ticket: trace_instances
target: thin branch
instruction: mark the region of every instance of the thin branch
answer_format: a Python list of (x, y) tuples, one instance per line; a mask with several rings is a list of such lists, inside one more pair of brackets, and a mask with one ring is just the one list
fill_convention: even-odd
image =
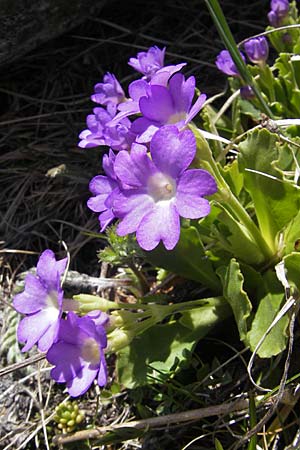
[(82, 430), (70, 435), (58, 435), (54, 437), (53, 442), (56, 445), (60, 445), (87, 439), (98, 439), (102, 437), (107, 433), (124, 428), (130, 428), (136, 430), (147, 430), (150, 428), (158, 428), (163, 426), (165, 427), (169, 425), (193, 421), (197, 421), (197, 420), (212, 416), (220, 416), (239, 411), (247, 410), (249, 403), (247, 399), (239, 399), (238, 401), (208, 407), (191, 410), (179, 413), (172, 414), (136, 421), (131, 421), (113, 426), (96, 427), (96, 428), (89, 430)]

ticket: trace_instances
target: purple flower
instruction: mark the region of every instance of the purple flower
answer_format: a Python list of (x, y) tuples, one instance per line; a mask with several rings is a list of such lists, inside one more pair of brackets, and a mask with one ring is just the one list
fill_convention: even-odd
[(107, 381), (107, 374), (106, 363), (104, 355), (104, 349), (107, 345), (107, 341), (105, 329), (102, 325), (96, 325), (92, 318), (87, 316), (83, 317), (78, 317), (74, 312), (69, 312), (66, 320), (61, 320), (57, 343), (53, 344), (47, 354), (47, 360), (55, 366), (51, 371), (52, 378), (59, 383), (66, 382), (69, 394), (74, 397), (84, 394), (89, 388), (96, 378), (99, 385), (104, 386)]
[[(231, 57), (230, 53), (226, 50), (222, 50), (218, 55), (216, 59), (215, 63), (218, 69), (227, 75), (235, 77), (239, 76), (239, 73), (237, 68)], [(240, 53), (242, 58), (245, 62), (245, 58), (241, 51)]]
[(87, 203), (88, 207), (93, 211), (102, 213), (98, 217), (101, 227), (102, 232), (115, 217), (114, 213), (112, 209), (114, 196), (119, 192), (119, 185), (114, 171), (115, 155), (111, 149), (108, 155), (103, 155), (103, 169), (107, 176), (98, 175), (92, 179), (89, 185), (90, 190), (94, 196), (89, 199)]
[(26, 315), (19, 324), (17, 332), (19, 341), (26, 344), (21, 351), (25, 352), (30, 350), (36, 342), (40, 351), (47, 351), (56, 339), (62, 310), (62, 305), (63, 293), (60, 282), (60, 278), (66, 268), (67, 258), (56, 261), (54, 253), (48, 249), (43, 252), (40, 257), (37, 264), (37, 276), (30, 274), (26, 275), (25, 286), (25, 290), (14, 297), (13, 304), (16, 310), (21, 313)]
[(193, 169), (187, 170), (194, 158), (196, 151), (196, 143), (194, 135), (190, 130), (179, 131), (176, 126), (169, 125), (161, 128), (153, 137), (150, 144), (151, 159), (147, 153), (147, 149), (144, 145), (134, 144), (130, 153), (121, 151), (116, 157), (114, 168), (115, 172), (121, 183), (120, 192), (114, 197), (114, 213), (121, 219), (116, 232), (122, 236), (135, 231), (139, 245), (146, 250), (152, 250), (162, 241), (167, 250), (173, 249), (179, 240), (180, 232), (180, 217), (195, 219), (209, 215), (210, 209), (209, 201), (202, 197), (216, 193), (217, 187), (214, 179), (207, 171), (200, 169)]
[(155, 46), (149, 48), (148, 52), (139, 52), (136, 58), (130, 58), (128, 64), (136, 70), (144, 75), (147, 80), (151, 79), (152, 75), (162, 68), (164, 64), (164, 60), (165, 52), (166, 48), (160, 49), (156, 46)]
[(168, 87), (157, 85), (149, 85), (145, 96), (140, 97), (139, 102), (140, 111), (143, 117), (136, 119), (132, 124), (132, 131), (137, 135), (136, 142), (144, 143), (149, 142), (156, 131), (163, 126), (169, 124), (173, 124), (180, 128), (182, 128), (188, 124), (200, 110), (204, 103), (206, 98), (205, 94), (200, 95), (192, 107), (192, 102), (195, 91), (195, 78), (192, 76), (186, 80), (182, 74), (177, 73), (169, 80)]
[(247, 41), (244, 45), (245, 50), (248, 57), (250, 61), (256, 64), (265, 64), (266, 61), (268, 57), (269, 52), (269, 48), (267, 39), (263, 36), (255, 38), (254, 38)]
[(279, 27), (282, 23), (284, 19), (288, 14), (289, 8), (289, 1), (287, 0), (272, 0), (271, 3), (271, 10), (268, 14), (268, 19), (270, 23), (271, 26), (275, 27)]
[(136, 80), (131, 83), (128, 88), (129, 95), (129, 99), (118, 105), (119, 112), (107, 126), (113, 126), (121, 120), (128, 116), (137, 114), (141, 113), (139, 101), (144, 96), (150, 95), (151, 91), (150, 86), (153, 85), (157, 85), (167, 87), (168, 82), (172, 75), (179, 71), (187, 63), (184, 63), (173, 66), (166, 66), (159, 70), (154, 74), (149, 82), (144, 79)]
[(131, 131), (131, 123), (129, 119), (125, 117), (112, 125), (110, 123), (114, 117), (116, 112), (116, 106), (110, 103), (108, 104), (106, 109), (98, 107), (93, 109), (93, 114), (87, 115), (87, 124), (88, 128), (82, 131), (79, 136), (81, 140), (78, 145), (82, 148), (89, 148), (104, 145), (108, 146), (117, 151), (128, 149), (133, 141), (135, 136)]
[(99, 83), (94, 86), (94, 93), (91, 97), (91, 100), (99, 104), (103, 105), (107, 105), (110, 103), (117, 105), (118, 104), (125, 100), (125, 95), (123, 90), (120, 84), (116, 78), (113, 74), (108, 73), (104, 75), (102, 83)]
[(242, 99), (247, 100), (251, 100), (255, 98), (255, 94), (251, 86), (247, 85), (240, 87), (240, 94)]

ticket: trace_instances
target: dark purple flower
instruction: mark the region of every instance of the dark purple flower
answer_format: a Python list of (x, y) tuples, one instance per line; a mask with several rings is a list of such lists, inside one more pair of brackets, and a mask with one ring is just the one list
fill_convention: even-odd
[(268, 19), (270, 23), (271, 26), (275, 27), (279, 27), (282, 23), (284, 19), (288, 14), (289, 10), (289, 1), (287, 0), (272, 0), (271, 3), (271, 10), (268, 14)]
[(120, 84), (116, 78), (113, 74), (108, 73), (104, 75), (102, 83), (99, 83), (94, 86), (94, 93), (91, 97), (91, 100), (99, 104), (103, 105), (107, 105), (110, 103), (117, 105), (118, 104), (125, 100), (125, 95), (123, 90)]
[(167, 250), (173, 249), (179, 240), (180, 232), (180, 217), (195, 219), (208, 215), (210, 211), (209, 201), (202, 197), (216, 193), (217, 187), (214, 179), (207, 171), (200, 169), (193, 169), (187, 170), (194, 158), (196, 151), (196, 143), (194, 135), (190, 130), (179, 131), (176, 126), (169, 125), (161, 128), (153, 137), (150, 144), (151, 159), (147, 153), (147, 149), (144, 145), (133, 144), (131, 152), (120, 152), (116, 157), (114, 168), (116, 174), (121, 183), (120, 192), (114, 197), (114, 213), (121, 219), (116, 232), (121, 236), (135, 232), (139, 245), (146, 250), (152, 250), (162, 241)]
[(101, 231), (103, 231), (115, 217), (114, 213), (112, 209), (114, 196), (119, 192), (119, 185), (114, 171), (115, 155), (111, 149), (108, 155), (103, 155), (103, 169), (107, 176), (98, 175), (92, 179), (89, 185), (90, 190), (94, 196), (89, 199), (87, 203), (88, 206), (92, 211), (101, 213), (98, 218), (101, 226)]
[(164, 66), (164, 60), (165, 52), (166, 48), (160, 49), (156, 46), (148, 48), (150, 49), (146, 52), (139, 52), (136, 58), (130, 58), (128, 64), (132, 67), (137, 71), (143, 74), (147, 79), (151, 79), (152, 75)]
[(267, 39), (263, 36), (255, 38), (254, 38), (247, 41), (244, 45), (245, 50), (249, 60), (255, 64), (265, 64), (266, 61), (268, 57), (269, 51), (269, 47)]
[(56, 261), (54, 253), (48, 249), (43, 252), (40, 257), (37, 264), (37, 276), (30, 274), (26, 275), (25, 286), (25, 290), (14, 297), (13, 304), (16, 310), (21, 313), (26, 315), (19, 324), (17, 333), (19, 341), (26, 344), (21, 351), (25, 352), (30, 350), (36, 342), (40, 351), (47, 351), (56, 339), (62, 310), (62, 306), (63, 292), (61, 288), (60, 278), (66, 268), (67, 258)]
[(114, 150), (118, 151), (128, 149), (135, 138), (134, 134), (130, 131), (131, 123), (127, 116), (111, 125), (110, 122), (114, 118), (116, 111), (116, 105), (108, 104), (107, 109), (98, 107), (93, 109), (93, 114), (87, 116), (87, 124), (88, 128), (82, 131), (79, 136), (81, 140), (78, 145), (82, 148), (88, 148), (105, 145), (110, 147)]
[(251, 100), (255, 98), (255, 94), (253, 90), (250, 85), (245, 85), (240, 88), (240, 92), (241, 98), (247, 100)]
[[(238, 77), (239, 75), (238, 69), (232, 59), (230, 52), (226, 50), (222, 50), (218, 55), (216, 59), (215, 63), (218, 69), (224, 73), (229, 76)], [(240, 54), (243, 59), (245, 62), (245, 58), (241, 51)]]
[(106, 333), (103, 326), (95, 324), (91, 317), (78, 317), (74, 312), (69, 312), (66, 320), (61, 320), (60, 325), (57, 342), (52, 345), (47, 354), (47, 360), (55, 366), (51, 371), (52, 378), (59, 383), (66, 382), (69, 394), (74, 397), (84, 394), (89, 388), (96, 378), (99, 385), (104, 386), (107, 381), (107, 371), (104, 350), (107, 345)]
[(169, 80), (168, 87), (157, 85), (149, 85), (145, 96), (140, 97), (139, 102), (139, 107), (142, 117), (136, 119), (132, 124), (132, 131), (137, 135), (136, 142), (143, 143), (149, 142), (156, 131), (163, 126), (169, 124), (174, 124), (179, 128), (183, 128), (192, 120), (202, 107), (206, 98), (205, 94), (200, 95), (192, 107), (192, 102), (195, 92), (195, 78), (192, 76), (186, 80), (182, 74), (177, 73)]

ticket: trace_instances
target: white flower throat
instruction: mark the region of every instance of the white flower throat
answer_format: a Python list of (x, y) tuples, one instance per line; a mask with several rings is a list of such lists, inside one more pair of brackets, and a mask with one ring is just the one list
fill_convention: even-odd
[(153, 175), (149, 177), (147, 185), (149, 194), (153, 199), (156, 202), (167, 200), (169, 200), (175, 196), (176, 192), (176, 183), (174, 179), (167, 175), (160, 172), (158, 172)]
[(97, 342), (94, 338), (90, 337), (85, 339), (81, 349), (81, 355), (85, 361), (92, 363), (90, 364), (95, 364), (99, 363), (100, 359), (100, 353), (99, 346)]

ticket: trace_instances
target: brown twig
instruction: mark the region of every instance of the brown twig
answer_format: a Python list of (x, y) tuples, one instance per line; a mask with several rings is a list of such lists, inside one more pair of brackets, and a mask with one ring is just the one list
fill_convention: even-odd
[(172, 414), (136, 421), (130, 421), (112, 426), (97, 427), (90, 430), (82, 430), (70, 435), (58, 435), (53, 438), (53, 444), (60, 445), (87, 439), (98, 439), (102, 437), (107, 433), (124, 428), (129, 428), (137, 430), (146, 430), (150, 428), (157, 428), (174, 424), (195, 421), (208, 417), (226, 415), (233, 412), (242, 411), (248, 408), (248, 399), (239, 399), (239, 400), (225, 404), (223, 404), (207, 407), (186, 411), (179, 413)]
[(45, 359), (46, 355), (47, 354), (43, 353), (29, 358), (24, 361), (17, 363), (11, 365), (5, 368), (1, 369), (0, 370), (0, 377), (1, 377), (10, 373), (28, 366), (44, 359)]

